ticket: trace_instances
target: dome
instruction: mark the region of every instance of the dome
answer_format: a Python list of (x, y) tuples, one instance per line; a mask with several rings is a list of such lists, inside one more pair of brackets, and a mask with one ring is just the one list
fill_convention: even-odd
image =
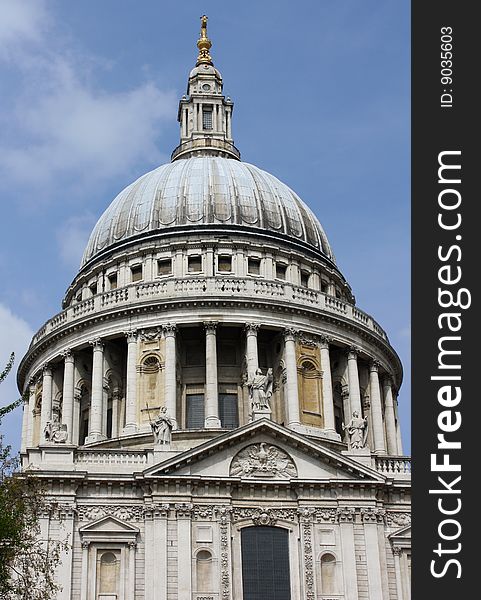
[(110, 247), (145, 234), (176, 228), (207, 226), (255, 229), (276, 233), (307, 244), (334, 262), (334, 258), (326, 235), (320, 223), (312, 212), (296, 193), (274, 176), (248, 163), (216, 156), (202, 156), (184, 159), (163, 165), (144, 175), (123, 190), (114, 200), (100, 218), (91, 235), (82, 259), (82, 266)]

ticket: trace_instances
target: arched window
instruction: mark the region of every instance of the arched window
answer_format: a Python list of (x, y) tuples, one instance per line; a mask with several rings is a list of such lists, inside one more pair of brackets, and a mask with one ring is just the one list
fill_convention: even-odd
[(286, 529), (275, 527), (259, 526), (243, 528), (241, 532), (243, 600), (291, 600), (290, 585), (289, 550), (289, 534)]
[(212, 589), (212, 554), (207, 550), (200, 550), (196, 556), (196, 592), (210, 592)]
[(323, 595), (334, 594), (338, 594), (336, 558), (332, 553), (326, 553), (321, 556), (320, 565), (320, 575), (321, 591)]

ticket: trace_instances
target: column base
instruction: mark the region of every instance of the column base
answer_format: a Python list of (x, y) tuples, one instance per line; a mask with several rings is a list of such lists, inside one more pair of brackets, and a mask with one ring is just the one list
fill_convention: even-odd
[(137, 425), (131, 424), (129, 424), (124, 427), (121, 432), (121, 436), (127, 436), (134, 435), (138, 433), (138, 429)]
[(341, 454), (347, 456), (352, 459), (368, 467), (372, 467), (372, 463), (371, 452), (369, 448), (365, 447), (366, 448), (353, 449), (345, 451), (345, 450), (341, 451)]
[(207, 417), (205, 420), (204, 427), (207, 428), (221, 428), (221, 423), (219, 418), (217, 417)]
[(88, 436), (87, 436), (85, 440), (85, 444), (88, 444), (106, 440), (107, 438), (105, 435), (101, 434), (92, 434)]
[(252, 413), (252, 417), (251, 420), (254, 421), (261, 420), (259, 419), (266, 418), (270, 420), (271, 420), (271, 416), (272, 412), (270, 408), (265, 408), (263, 409), (254, 409)]

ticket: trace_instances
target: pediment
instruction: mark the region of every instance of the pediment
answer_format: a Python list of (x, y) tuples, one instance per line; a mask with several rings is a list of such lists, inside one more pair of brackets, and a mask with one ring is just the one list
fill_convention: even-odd
[(403, 542), (406, 540), (410, 540), (411, 538), (411, 525), (407, 525), (396, 531), (392, 533), (388, 536), (391, 541), (394, 542)]
[(192, 477), (210, 479), (227, 478), (269, 481), (310, 480), (337, 481), (373, 481), (384, 482), (385, 478), (375, 470), (318, 443), (310, 440), (302, 435), (264, 418), (244, 426), (177, 455), (147, 469), (143, 472), (144, 478), (155, 478), (165, 476)]
[(139, 533), (139, 529), (112, 516), (108, 515), (98, 519), (84, 526), (79, 529), (80, 533), (85, 534), (128, 534), (135, 535)]

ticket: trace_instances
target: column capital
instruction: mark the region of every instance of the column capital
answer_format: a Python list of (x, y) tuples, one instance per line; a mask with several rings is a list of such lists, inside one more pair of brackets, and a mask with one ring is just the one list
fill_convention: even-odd
[(46, 363), (41, 367), (42, 375), (45, 376), (52, 376), (53, 372), (53, 365), (50, 363)]
[(329, 349), (330, 345), (332, 342), (332, 338), (328, 336), (324, 335), (319, 335), (318, 338), (318, 344), (320, 349)]
[(379, 372), (379, 368), (381, 365), (379, 361), (375, 359), (373, 359), (369, 364), (369, 371), (372, 372)]
[(93, 351), (103, 351), (104, 345), (101, 338), (99, 337), (91, 340), (89, 340), (89, 344), (93, 347)]
[(383, 376), (382, 381), (383, 387), (387, 388), (391, 388), (391, 389), (394, 395), (395, 391), (395, 390), (392, 389), (393, 387), (393, 379), (391, 374), (389, 373), (388, 373)]
[(346, 352), (348, 360), (353, 360), (357, 359), (358, 355), (361, 351), (361, 349), (357, 346), (353, 345), (346, 348)]
[(285, 341), (296, 341), (296, 340), (300, 334), (301, 333), (297, 330), (293, 328), (285, 328), (284, 331), (284, 335)]
[(216, 321), (204, 321), (203, 324), (207, 335), (208, 334), (213, 334), (215, 335), (218, 324), (218, 322)]
[(66, 348), (61, 354), (65, 362), (69, 362), (73, 363), (74, 361), (74, 354), (71, 348)]
[(244, 329), (246, 333), (246, 335), (250, 335), (257, 336), (258, 331), (260, 327), (260, 324), (256, 323), (245, 323)]
[(402, 552), (402, 548), (398, 546), (393, 546), (392, 549), (394, 556), (400, 556)]
[(177, 327), (175, 323), (166, 323), (166, 324), (162, 326), (162, 331), (164, 335), (164, 337), (175, 337), (177, 331)]
[(137, 342), (137, 338), (138, 334), (136, 329), (132, 329), (134, 330), (129, 330), (124, 332), (124, 336), (126, 337), (127, 341), (127, 343), (132, 343)]

